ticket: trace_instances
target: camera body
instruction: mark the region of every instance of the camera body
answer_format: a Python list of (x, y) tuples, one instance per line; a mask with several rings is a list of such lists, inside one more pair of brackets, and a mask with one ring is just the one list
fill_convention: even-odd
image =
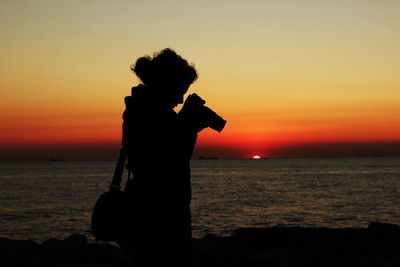
[(203, 104), (207, 102), (194, 93), (188, 96), (182, 109), (183, 113), (195, 114), (198, 118), (200, 123), (205, 127), (209, 127), (219, 132), (221, 132), (225, 126), (226, 121), (212, 110)]

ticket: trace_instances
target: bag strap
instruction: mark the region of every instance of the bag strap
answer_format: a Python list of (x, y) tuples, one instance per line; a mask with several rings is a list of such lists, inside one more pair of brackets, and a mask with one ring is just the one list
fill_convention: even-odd
[(113, 178), (109, 188), (110, 191), (120, 191), (120, 186), (122, 178), (125, 161), (126, 155), (125, 150), (122, 148), (121, 147), (119, 158), (115, 169)]

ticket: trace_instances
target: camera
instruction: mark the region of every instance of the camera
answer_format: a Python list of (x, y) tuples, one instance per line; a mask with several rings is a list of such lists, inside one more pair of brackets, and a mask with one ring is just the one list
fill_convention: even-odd
[(212, 110), (203, 104), (207, 102), (194, 93), (188, 96), (182, 109), (180, 113), (194, 114), (198, 119), (201, 124), (206, 127), (209, 127), (219, 132), (221, 132), (225, 126), (226, 121)]

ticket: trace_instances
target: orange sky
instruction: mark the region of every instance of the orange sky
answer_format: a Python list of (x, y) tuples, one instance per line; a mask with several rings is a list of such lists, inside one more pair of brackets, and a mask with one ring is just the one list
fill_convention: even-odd
[[(217, 155), (224, 157), (248, 157), (255, 153), (264, 156), (285, 156), (285, 149), (307, 144), (315, 148), (315, 144), (320, 144), (326, 151), (318, 149), (318, 153), (331, 154), (328, 143), (348, 144), (347, 155), (358, 154), (352, 144), (364, 144), (363, 154), (387, 153), (388, 144), (400, 143), (400, 18), (397, 13), (400, 8), (399, 1), (335, 1), (330, 3), (310, 1), (206, 1), (139, 1), (95, 1), (1, 1), (0, 6), (0, 32), (2, 39), (0, 46), (0, 160), (28, 159), (45, 161), (48, 157), (69, 155), (73, 160), (86, 149), (97, 149), (105, 154), (117, 149), (120, 141), (123, 106), (123, 99), (139, 81), (130, 71), (129, 67), (139, 57), (169, 46), (195, 64), (199, 77), (188, 92), (195, 92), (205, 99), (208, 105), (229, 122), (221, 135), (208, 129), (200, 134), (196, 154)], [(309, 156), (304, 148), (293, 154)], [(381, 153), (377, 144), (368, 151), (371, 143), (382, 144)], [(400, 151), (391, 150), (390, 155), (400, 155)]]

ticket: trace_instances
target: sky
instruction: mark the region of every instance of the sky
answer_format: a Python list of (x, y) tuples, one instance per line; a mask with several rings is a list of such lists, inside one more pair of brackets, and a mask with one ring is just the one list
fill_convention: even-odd
[(206, 100), (206, 104), (228, 121), (225, 129), (220, 133), (207, 129), (199, 134), (195, 157), (199, 155), (226, 157), (250, 157), (257, 154), (263, 157), (278, 157), (376, 155), (400, 155), (400, 2), (387, 0), (308, 1), (304, 0), (260, 1), (177, 1), (73, 1), (13, 1), (1, 0), (0, 6), (0, 161), (17, 160), (46, 160), (50, 157), (62, 157), (68, 160), (113, 159), (117, 157), (121, 138), (122, 113), (124, 109), (123, 98), (130, 94), (130, 88), (140, 82), (130, 69), (137, 58), (170, 47), (196, 66), (199, 77), (187, 93), (196, 93)]

